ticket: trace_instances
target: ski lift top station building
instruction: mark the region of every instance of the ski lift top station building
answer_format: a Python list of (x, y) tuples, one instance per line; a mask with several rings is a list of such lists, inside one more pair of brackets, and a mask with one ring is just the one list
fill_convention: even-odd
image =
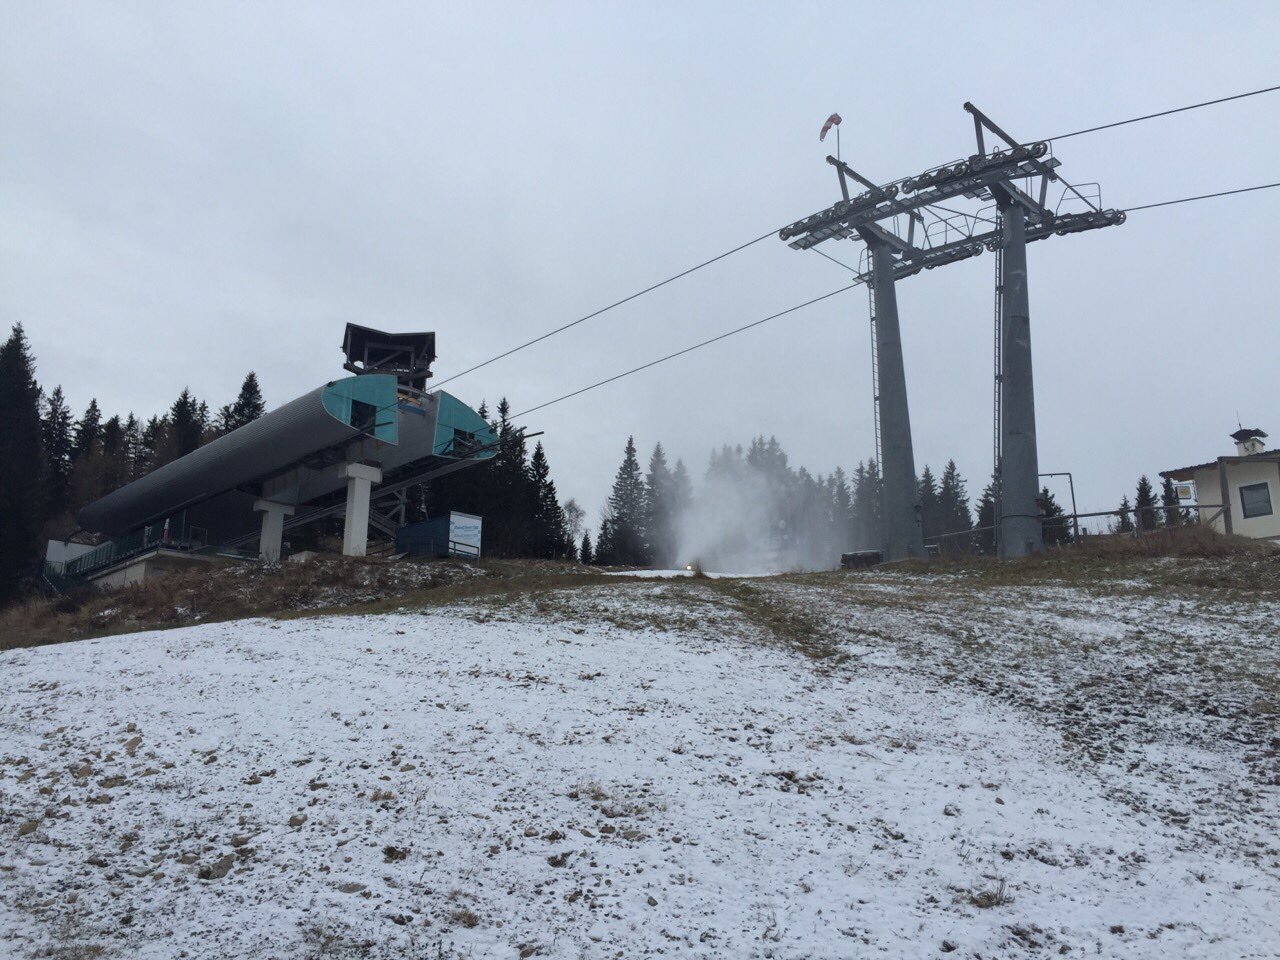
[(280, 560), (284, 530), (340, 513), (344, 516), (343, 554), (365, 556), (370, 525), (391, 537), (404, 522), (405, 491), (411, 486), (488, 459), (497, 452), (495, 432), (478, 413), (448, 393), (425, 391), (435, 353), (435, 333), (388, 333), (348, 323), (342, 347), (351, 376), (328, 382), (85, 506), (76, 516), (81, 529), (113, 538), (100, 546), (60, 544), (64, 573), (109, 584), (133, 582), (151, 570), (257, 541), (259, 556), (269, 561)]

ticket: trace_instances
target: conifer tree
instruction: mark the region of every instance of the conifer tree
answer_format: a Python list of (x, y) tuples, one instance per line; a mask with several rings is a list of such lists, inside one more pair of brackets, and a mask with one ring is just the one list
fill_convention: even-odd
[(45, 455), (47, 483), (47, 509), (50, 517), (58, 517), (68, 508), (71, 474), (74, 449), (74, 435), (73, 420), (62, 390), (58, 385), (45, 401), (42, 425), (42, 438)]
[(919, 480), (918, 487), (918, 500), (923, 538), (930, 541), (944, 531), (941, 527), (939, 493), (937, 482), (930, 467), (926, 465)]
[(608, 542), (610, 562), (631, 565), (643, 565), (646, 561), (643, 535), (645, 519), (645, 488), (638, 461), (633, 437), (629, 437), (624, 453), (624, 459), (618, 470), (608, 504), (609, 518), (602, 530), (600, 540)]
[(196, 404), (196, 417), (200, 430), (200, 437), (198, 445), (202, 445), (212, 439), (216, 436), (216, 431), (212, 429), (208, 405), (205, 401), (201, 400)]
[(859, 461), (853, 471), (850, 479), (851, 501), (851, 523), (853, 536), (851, 549), (865, 549), (866, 545), (863, 530), (865, 524), (866, 498), (865, 488), (866, 480), (866, 468), (863, 462)]
[(994, 476), (984, 489), (977, 506), (977, 516), (974, 531), (974, 542), (978, 552), (984, 555), (993, 556), (997, 554), (996, 507), (996, 486), (999, 480)]
[(853, 496), (853, 508), (855, 539), (858, 550), (883, 549), (883, 531), (881, 519), (881, 481), (878, 463), (872, 458), (864, 465), (860, 463), (855, 472)]
[(201, 415), (201, 403), (196, 400), (185, 386), (181, 393), (170, 409), (169, 418), (172, 446), (172, 456), (168, 459), (177, 459), (190, 453), (199, 447), (202, 441), (205, 423)]
[(134, 471), (135, 477), (145, 475), (161, 465), (162, 451), (166, 441), (165, 435), (166, 431), (165, 424), (156, 416), (152, 416), (147, 422), (142, 430), (139, 452), (134, 465)]
[(838, 466), (829, 480), (832, 493), (831, 516), (832, 531), (831, 548), (838, 554), (854, 549), (852, 493), (846, 476), (842, 468)]
[(118, 488), (128, 481), (129, 469), (124, 427), (118, 415), (114, 415), (103, 424), (102, 439), (102, 452), (103, 460), (101, 480), (99, 489), (95, 491), (94, 500)]
[(832, 494), (827, 482), (811, 475), (806, 468), (802, 467), (795, 471), (790, 495), (785, 489), (781, 497), (795, 508), (791, 514), (783, 516), (782, 544), (791, 563), (803, 569), (833, 566), (838, 559), (833, 541), (832, 508)]
[(593, 563), (600, 565), (610, 565), (621, 562), (617, 558), (614, 547), (613, 534), (613, 520), (606, 515), (603, 519), (596, 539), (593, 557)]
[(102, 421), (100, 409), (95, 397), (90, 402), (83, 416), (77, 423), (74, 429), (73, 459), (78, 460), (98, 444), (101, 438)]
[(1073, 538), (1070, 527), (1064, 512), (1046, 485), (1042, 489), (1038, 498), (1038, 504), (1040, 509), (1043, 540), (1046, 546), (1056, 545), (1060, 546), (1071, 542)]
[(219, 428), (224, 432), (229, 432), (247, 424), (260, 417), (265, 411), (265, 405), (255, 372), (251, 371), (245, 377), (236, 400), (221, 408), (219, 415)]
[(1135, 527), (1131, 515), (1132, 508), (1127, 494), (1122, 497), (1119, 515), (1112, 527), (1112, 532), (1125, 534), (1134, 532)]
[(582, 564), (589, 565), (596, 561), (593, 552), (591, 539), (589, 531), (584, 531), (582, 537), (579, 553), (579, 559)]
[(550, 478), (549, 465), (541, 442), (536, 445), (530, 463), (530, 478), (533, 488), (533, 511), (530, 524), (531, 532), (530, 550), (533, 556), (546, 559), (562, 556), (565, 552), (567, 539), (564, 514), (559, 504), (554, 483)]
[(1150, 481), (1146, 475), (1142, 475), (1138, 482), (1134, 504), (1137, 525), (1140, 532), (1148, 532), (1155, 529), (1157, 523), (1155, 506), (1156, 500), (1154, 490)]
[[(939, 512), (943, 534), (956, 534), (972, 529), (973, 519), (970, 510), (965, 481), (959, 474), (954, 460), (948, 460), (942, 476), (939, 494)], [(972, 549), (971, 537), (954, 535), (945, 537), (942, 541), (943, 552), (966, 552)]]
[(126, 480), (136, 479), (139, 475), (138, 470), (139, 461), (142, 455), (142, 435), (141, 426), (137, 418), (130, 411), (124, 426), (124, 454), (126, 466)]
[(103, 441), (101, 434), (79, 453), (75, 460), (71, 474), (69, 499), (72, 510), (76, 510), (98, 499), (107, 492), (107, 467), (103, 449)]
[(510, 403), (503, 397), (498, 404), (497, 432), (499, 440), (498, 451), (487, 469), (485, 496), (488, 509), (485, 523), (494, 529), (493, 544), (497, 556), (529, 556), (532, 551), (532, 521), (538, 498), (528, 465), (527, 448), (522, 431), (510, 423)]
[(674, 511), (673, 507), (674, 481), (672, 473), (668, 466), (662, 444), (658, 442), (653, 450), (645, 479), (643, 543), (646, 562), (665, 569), (674, 563)]
[(689, 472), (682, 459), (677, 459), (671, 473), (670, 516), (670, 536), (671, 562), (673, 566), (682, 566), (688, 559), (680, 555), (688, 546), (685, 530), (693, 509), (694, 499), (694, 491)]
[(1180, 501), (1173, 482), (1169, 477), (1165, 477), (1162, 484), (1161, 495), (1161, 505), (1165, 508), (1162, 512), (1161, 522), (1164, 526), (1171, 527), (1181, 526), (1188, 522), (1187, 512), (1179, 509)]
[(22, 325), (18, 323), (0, 349), (0, 604), (7, 603), (17, 596), (24, 582), (36, 573), (39, 554), (39, 533), (45, 516), (45, 502), (42, 484), (45, 474), (40, 402), (41, 392), (35, 379), (35, 364)]
[(719, 448), (713, 449), (710, 457), (706, 474), (706, 480), (710, 482), (723, 480), (729, 482), (740, 480), (746, 473), (746, 468), (744, 460), (744, 452), (741, 446), (732, 447), (726, 444)]

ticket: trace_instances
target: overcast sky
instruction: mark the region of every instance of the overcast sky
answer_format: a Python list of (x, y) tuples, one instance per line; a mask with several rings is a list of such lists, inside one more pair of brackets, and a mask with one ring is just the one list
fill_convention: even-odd
[[(272, 407), (341, 374), (339, 344), (346, 320), (392, 330), (436, 330), (441, 378), (839, 198), (817, 131), (832, 110), (843, 113), (843, 158), (876, 181), (903, 176), (972, 152), (972, 125), (961, 104), (971, 99), (1019, 139), (1038, 138), (1279, 82), (1280, 10), (1275, 4), (1076, 4), (965, 11), (966, 4), (245, 4), (3, 3), (0, 36), (0, 323), (24, 322), (46, 387), (61, 383), (78, 415), (92, 396), (109, 412), (160, 413), (185, 385), (216, 409), (254, 369)], [(1237, 419), (1280, 435), (1275, 282), (1280, 190), (1132, 214), (1125, 226), (1044, 241), (1028, 250), (1041, 470), (1074, 470), (1081, 509), (1112, 509), (1138, 476), (1226, 454)], [(630, 433), (646, 455), (659, 439), (700, 478), (710, 445), (774, 433), (797, 462), (822, 473), (873, 453), (866, 294), (860, 289), (535, 415), (563, 497), (576, 496), (596, 516)], [(842, 268), (773, 239), (447, 387), (473, 406), (506, 395), (517, 410), (847, 283)], [(899, 295), (917, 467), (955, 458), (976, 497), (991, 470), (992, 267), (990, 255), (902, 281)], [(1100, 182), (1106, 206), (1130, 206), (1280, 179), (1280, 92), (1061, 142), (1056, 152), (1071, 180)], [(823, 248), (854, 263), (859, 248), (845, 240)]]

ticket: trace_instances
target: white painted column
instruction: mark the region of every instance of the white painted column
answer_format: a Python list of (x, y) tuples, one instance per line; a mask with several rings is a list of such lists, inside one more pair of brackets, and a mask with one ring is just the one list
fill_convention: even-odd
[(339, 475), (347, 479), (347, 494), (344, 529), (343, 552), (344, 556), (365, 556), (367, 547), (371, 485), (382, 481), (382, 472), (380, 468), (358, 463), (348, 463), (339, 467)]
[(269, 563), (279, 563), (281, 556), (284, 518), (295, 513), (295, 506), (268, 500), (261, 499), (254, 502), (254, 511), (262, 513), (262, 522), (259, 547), (261, 559)]

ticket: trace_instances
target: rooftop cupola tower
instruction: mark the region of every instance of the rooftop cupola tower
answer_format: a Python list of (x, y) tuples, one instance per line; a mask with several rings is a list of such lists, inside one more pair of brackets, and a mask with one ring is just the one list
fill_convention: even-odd
[(400, 386), (422, 391), (431, 375), (430, 366), (436, 358), (434, 332), (390, 333), (351, 323), (347, 323), (342, 348), (346, 357), (343, 368), (357, 375), (374, 374), (395, 375)]
[(1243, 456), (1252, 456), (1264, 452), (1267, 433), (1257, 428), (1242, 428), (1230, 435), (1236, 444), (1238, 455)]

